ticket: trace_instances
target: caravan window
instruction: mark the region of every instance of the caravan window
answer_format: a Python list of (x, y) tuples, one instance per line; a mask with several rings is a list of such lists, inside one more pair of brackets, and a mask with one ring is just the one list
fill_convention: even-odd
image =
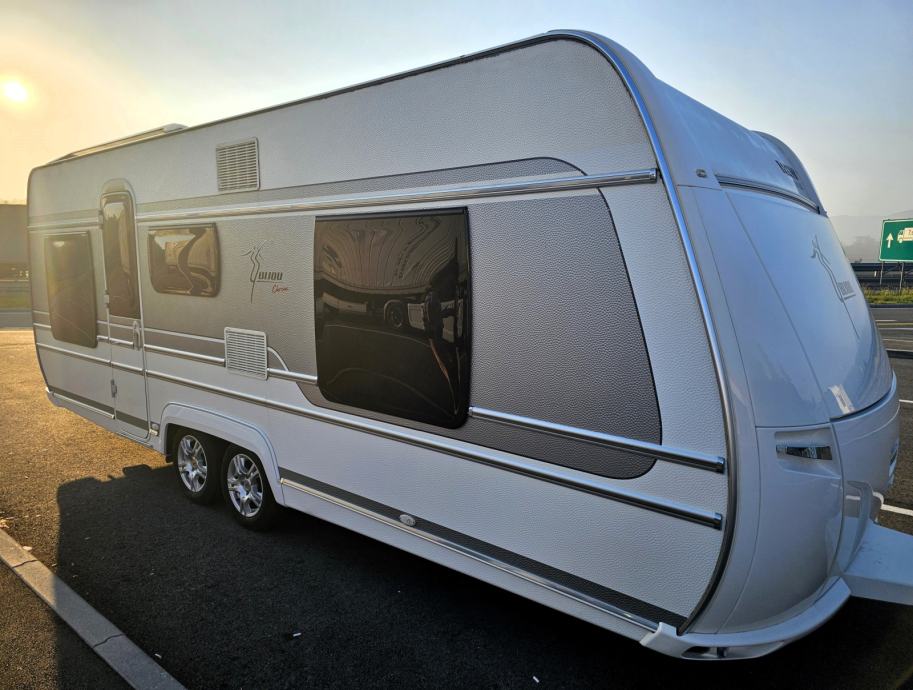
[(194, 226), (150, 229), (148, 240), (149, 265), (151, 282), (156, 292), (209, 297), (219, 293), (220, 279), (219, 246), (215, 224)]
[(140, 307), (138, 289), (133, 201), (129, 194), (117, 193), (105, 196), (102, 206), (102, 223), (106, 280), (107, 291), (109, 296), (109, 311), (111, 315), (136, 319), (140, 318)]
[(44, 243), (47, 289), (50, 320), (53, 337), (58, 340), (88, 347), (96, 347), (96, 301), (93, 262), (88, 233), (72, 233), (68, 234), (46, 237)]
[(467, 216), (464, 210), (427, 213), (317, 218), (315, 230), (315, 301), (318, 384), (323, 397), (332, 402), (450, 428), (461, 426), (467, 417), (469, 386), (469, 265)]

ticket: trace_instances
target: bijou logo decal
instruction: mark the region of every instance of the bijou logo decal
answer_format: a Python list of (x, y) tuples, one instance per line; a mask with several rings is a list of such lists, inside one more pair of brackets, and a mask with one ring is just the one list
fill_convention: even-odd
[(838, 298), (843, 302), (851, 298), (855, 295), (855, 290), (853, 286), (853, 282), (848, 280), (844, 281), (838, 280), (830, 263), (823, 253), (819, 244), (817, 235), (815, 235), (812, 244), (812, 253), (811, 258), (818, 260), (828, 275), (837, 294)]
[(283, 272), (264, 268), (262, 261), (262, 251), (267, 242), (266, 240), (254, 246), (250, 251), (243, 254), (242, 256), (248, 257), (251, 263), (251, 269), (249, 280), (251, 285), (250, 296), (250, 301), (252, 304), (257, 284), (272, 284), (270, 294), (276, 294), (288, 292), (289, 289), (287, 285), (283, 284)]

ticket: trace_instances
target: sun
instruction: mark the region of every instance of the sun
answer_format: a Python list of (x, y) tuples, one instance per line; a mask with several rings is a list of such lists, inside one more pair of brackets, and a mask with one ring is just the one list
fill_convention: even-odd
[(28, 90), (26, 88), (20, 81), (11, 80), (3, 83), (2, 88), (2, 92), (5, 98), (11, 101), (19, 103), (25, 102), (29, 96)]

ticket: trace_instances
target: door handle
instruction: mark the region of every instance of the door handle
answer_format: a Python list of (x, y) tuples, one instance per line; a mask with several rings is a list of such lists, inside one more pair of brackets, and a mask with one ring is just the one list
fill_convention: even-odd
[(141, 336), (139, 323), (135, 321), (133, 325), (133, 349), (137, 350), (141, 349)]

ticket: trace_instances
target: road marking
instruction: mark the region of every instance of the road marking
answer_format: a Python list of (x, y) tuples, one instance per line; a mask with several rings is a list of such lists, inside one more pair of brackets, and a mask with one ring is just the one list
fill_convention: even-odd
[(884, 319), (880, 320), (876, 319), (875, 322), (878, 323), (897, 323), (897, 320), (893, 319)]
[(99, 655), (107, 663), (134, 688), (142, 690), (183, 690), (183, 686), (131, 641), (121, 631), (77, 594), (61, 579), (23, 547), (4, 530), (0, 529), (0, 559)]
[(906, 404), (913, 404), (913, 401), (909, 400), (901, 399), (899, 399), (899, 402)]
[(913, 510), (893, 506), (886, 504), (882, 505), (882, 510), (894, 513), (901, 514), (908, 516), (913, 517)]

